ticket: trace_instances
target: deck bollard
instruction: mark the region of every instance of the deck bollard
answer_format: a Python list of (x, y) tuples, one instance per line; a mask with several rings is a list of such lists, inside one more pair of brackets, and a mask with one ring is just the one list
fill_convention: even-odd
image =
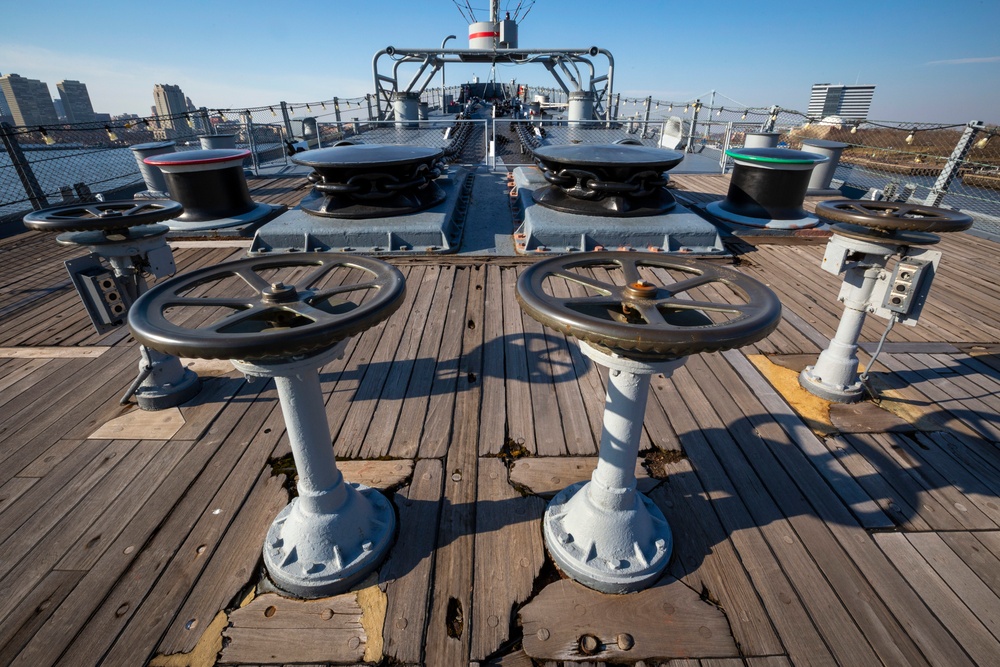
[(725, 154), (734, 159), (734, 166), (727, 194), (724, 200), (708, 204), (706, 210), (720, 219), (749, 226), (773, 229), (799, 229), (813, 227), (818, 224), (817, 218), (802, 208), (814, 166), (829, 161), (826, 156), (782, 148), (744, 148), (727, 150)]
[[(46, 209), (26, 215), (23, 223), (31, 230), (62, 233), (55, 239), (62, 245), (84, 247), (91, 255), (67, 261), (65, 265), (99, 335), (124, 323), (129, 306), (147, 289), (146, 275), (163, 279), (176, 271), (171, 250), (164, 240), (169, 228), (158, 223), (179, 216), (184, 209), (176, 201), (155, 199), (80, 203)], [(134, 394), (138, 406), (144, 410), (159, 410), (180, 405), (196, 395), (201, 387), (198, 375), (184, 367), (176, 356), (140, 346), (139, 374), (121, 400), (123, 406)]]
[[(251, 197), (243, 168), (244, 161), (252, 156), (247, 149), (215, 148), (169, 153), (144, 158), (145, 164), (161, 172), (171, 196), (183, 205), (185, 212), (169, 224), (172, 231), (191, 232), (238, 226), (262, 221), (279, 207), (273, 205), (254, 202)], [(220, 142), (227, 135), (218, 135)]]
[[(833, 200), (819, 203), (816, 209), (818, 216), (834, 223), (821, 267), (833, 275), (846, 274), (838, 299), (844, 303), (845, 310), (834, 337), (813, 366), (806, 367), (799, 376), (799, 384), (812, 394), (833, 402), (851, 403), (862, 399), (865, 389), (858, 370), (857, 348), (861, 330), (868, 313), (911, 326), (916, 325), (942, 253), (924, 248), (941, 240), (934, 232), (951, 232), (969, 229), (973, 220), (965, 214), (930, 206), (891, 202), (848, 200)], [(896, 267), (891, 271), (886, 268), (894, 258)]]
[(174, 153), (176, 149), (176, 142), (169, 140), (134, 145), (130, 147), (146, 186), (146, 190), (140, 193), (138, 198), (162, 198), (168, 195), (168, 187), (162, 172), (156, 167), (146, 163), (146, 158), (169, 153)]
[(850, 144), (821, 139), (805, 138), (801, 141), (802, 151), (827, 157), (828, 161), (818, 164), (812, 171), (805, 196), (826, 196), (839, 197), (843, 196), (839, 190), (830, 186), (837, 169), (841, 155)]
[[(403, 303), (404, 279), (395, 267), (375, 259), (330, 253), (310, 253), (246, 259), (198, 270), (158, 285), (137, 301), (129, 315), (129, 324), (138, 341), (166, 352), (199, 358), (228, 359), (247, 376), (274, 378), (298, 475), (298, 496), (277, 515), (268, 532), (263, 549), (264, 562), (271, 579), (280, 590), (297, 597), (312, 598), (342, 593), (377, 568), (392, 544), (396, 519), (390, 502), (375, 489), (345, 481), (336, 465), (319, 377), (319, 368), (342, 355), (348, 338), (386, 319)], [(222, 310), (211, 322), (165, 317), (166, 311), (206, 307)], [(231, 296), (197, 296), (214, 285)]]
[[(555, 563), (570, 577), (588, 587), (607, 593), (627, 593), (651, 586), (665, 569), (672, 552), (673, 536), (664, 515), (649, 498), (638, 491), (634, 472), (651, 374), (668, 376), (691, 354), (736, 348), (766, 337), (780, 322), (781, 305), (773, 292), (755, 280), (733, 270), (698, 261), (646, 253), (598, 252), (582, 256), (559, 256), (534, 264), (522, 273), (515, 292), (523, 310), (544, 325), (580, 339), (582, 353), (609, 370), (598, 465), (589, 481), (571, 485), (556, 495), (546, 509), (543, 525), (546, 546)], [(732, 293), (740, 303), (710, 302), (688, 298), (687, 291), (707, 285)], [(552, 279), (566, 280), (588, 292), (588, 296), (556, 297), (551, 290)], [(670, 272), (684, 274), (675, 283)], [(589, 273), (593, 269), (607, 274)]]

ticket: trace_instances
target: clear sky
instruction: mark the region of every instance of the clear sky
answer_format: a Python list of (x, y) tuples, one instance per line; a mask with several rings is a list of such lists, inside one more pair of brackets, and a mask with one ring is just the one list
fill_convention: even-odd
[[(714, 90), (747, 106), (775, 105), (805, 111), (812, 83), (876, 84), (871, 120), (962, 122), (973, 119), (1000, 123), (1000, 0), (766, 0), (750, 1), (608, 0), (538, 0), (519, 27), (521, 48), (575, 48), (596, 45), (611, 51), (615, 59), (615, 91), (624, 95), (682, 101)], [(64, 0), (8, 0), (0, 14), (0, 71), (45, 81), (55, 96), (57, 81), (73, 78), (87, 84), (96, 112), (149, 114), (154, 83), (178, 84), (198, 107), (235, 108), (358, 96), (372, 91), (372, 56), (384, 46), (436, 47), (447, 34), (459, 35), (448, 46), (465, 48), (468, 25), (451, 0), (322, 1), (294, 3), (252, 0), (225, 2), (177, 0), (156, 3)], [(505, 66), (497, 78), (551, 86), (553, 80), (541, 66)], [(490, 73), (485, 65), (449, 67), (446, 80), (452, 84)], [(488, 0), (470, 1), (479, 21), (488, 16)], [(502, 0), (501, 7), (516, 7), (517, 1)]]

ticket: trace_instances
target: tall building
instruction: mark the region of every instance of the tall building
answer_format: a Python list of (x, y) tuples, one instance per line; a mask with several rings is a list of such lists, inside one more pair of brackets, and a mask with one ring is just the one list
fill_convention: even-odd
[(875, 89), (875, 85), (849, 85), (815, 84), (812, 88), (810, 100), (807, 113), (810, 118), (820, 119), (830, 116), (839, 116), (843, 118), (861, 120), (867, 118)]
[(59, 124), (58, 117), (47, 86), (44, 82), (25, 78), (13, 73), (5, 76), (0, 76), (0, 89), (5, 97), (15, 124), (21, 126), (34, 126)]
[(0, 118), (8, 119), (8, 123), (12, 119), (12, 115), (11, 110), (6, 100), (6, 97), (1, 87), (0, 89)]
[(94, 122), (96, 119), (86, 85), (78, 81), (70, 80), (65, 80), (56, 84), (62, 101), (67, 121), (73, 123)]
[[(156, 84), (153, 91), (156, 114), (159, 120), (158, 139), (171, 139), (188, 132), (187, 120), (184, 116), (187, 112), (187, 101), (179, 86), (168, 84)], [(180, 116), (180, 118), (172, 118), (172, 116)]]

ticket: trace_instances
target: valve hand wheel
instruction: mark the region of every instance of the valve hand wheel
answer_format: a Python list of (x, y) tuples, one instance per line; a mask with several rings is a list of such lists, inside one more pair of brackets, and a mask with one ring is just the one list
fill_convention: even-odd
[(973, 221), (970, 216), (956, 211), (920, 204), (893, 202), (842, 199), (826, 201), (818, 203), (815, 211), (818, 217), (834, 222), (851, 224), (886, 231), (952, 232), (963, 231), (971, 227)]
[[(245, 259), (198, 270), (174, 278), (151, 289), (133, 304), (128, 319), (134, 336), (142, 345), (180, 356), (215, 359), (234, 359), (256, 362), (277, 361), (321, 351), (388, 318), (402, 303), (405, 291), (404, 278), (396, 268), (380, 260), (332, 253), (306, 254)], [(289, 284), (276, 278), (280, 271)]]
[(166, 221), (181, 215), (183, 208), (181, 204), (171, 200), (160, 200), (87, 202), (54, 207), (30, 213), (23, 218), (24, 224), (30, 229), (48, 232), (111, 231)]
[[(781, 306), (777, 296), (763, 284), (736, 271), (705, 262), (645, 253), (600, 252), (556, 257), (534, 264), (522, 273), (517, 284), (516, 296), (525, 312), (546, 326), (626, 356), (667, 359), (703, 352), (731, 349), (760, 340), (776, 328), (780, 320)], [(743, 303), (716, 302), (687, 297), (686, 292), (704, 286), (715, 286)], [(550, 279), (562, 279), (578, 285), (589, 293), (585, 296), (555, 296)], [(675, 282), (662, 282), (664, 274), (658, 270), (686, 274)]]

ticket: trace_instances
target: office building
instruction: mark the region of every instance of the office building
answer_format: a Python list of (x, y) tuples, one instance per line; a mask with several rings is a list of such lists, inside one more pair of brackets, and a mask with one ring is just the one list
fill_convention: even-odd
[(70, 80), (65, 80), (57, 83), (57, 88), (64, 107), (67, 122), (72, 123), (94, 122), (96, 118), (86, 85), (78, 81)]
[(8, 75), (0, 76), (0, 88), (5, 98), (15, 125), (22, 126), (31, 126), (54, 125), (60, 123), (50, 94), (47, 85), (43, 82), (26, 78), (13, 73)]
[[(8, 122), (12, 122), (12, 114), (9, 105), (7, 104), (6, 97), (1, 88), (0, 90), (0, 118), (4, 119)], [(0, 76), (2, 76), (1, 72)]]
[(849, 85), (815, 84), (812, 88), (810, 100), (807, 113), (810, 118), (819, 119), (831, 116), (838, 116), (845, 119), (851, 119), (862, 120), (867, 118), (875, 90), (875, 85)]
[(156, 84), (153, 91), (156, 115), (158, 120), (159, 127), (155, 132), (158, 139), (173, 139), (180, 135), (189, 133), (190, 129), (188, 125), (186, 115), (188, 111), (186, 99), (179, 86), (168, 84)]

